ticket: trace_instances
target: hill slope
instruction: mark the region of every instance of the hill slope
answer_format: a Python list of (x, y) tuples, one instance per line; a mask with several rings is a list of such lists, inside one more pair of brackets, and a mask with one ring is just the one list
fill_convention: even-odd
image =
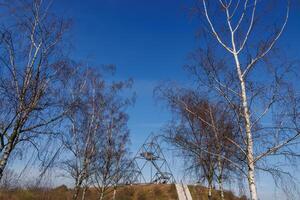
[[(120, 186), (117, 191), (116, 200), (177, 200), (177, 196), (176, 189), (174, 184), (153, 184), (151, 185), (146, 185)], [(49, 190), (35, 189), (26, 190), (22, 190), (0, 191), (0, 200), (64, 200), (72, 200), (72, 190), (65, 187), (66, 186), (61, 186), (54, 189)], [(190, 191), (194, 200), (207, 200), (207, 190), (205, 187), (197, 186), (189, 186)], [(90, 189), (86, 194), (86, 200), (98, 200), (99, 198), (95, 189)], [(225, 193), (226, 200), (245, 200), (242, 198), (238, 198), (234, 196), (230, 191)], [(112, 193), (113, 192), (109, 191), (104, 200), (112, 200)], [(219, 200), (217, 191), (213, 191), (213, 200)]]

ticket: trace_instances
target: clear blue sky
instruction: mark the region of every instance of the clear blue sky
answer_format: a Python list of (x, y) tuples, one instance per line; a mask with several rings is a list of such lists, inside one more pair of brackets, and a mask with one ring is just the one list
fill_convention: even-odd
[[(195, 36), (198, 22), (196, 18), (190, 18), (186, 9), (194, 1), (190, 0), (122, 0), (61, 0), (59, 1), (54, 1), (54, 8), (68, 16), (72, 17), (74, 22), (72, 33), (72, 40), (75, 46), (73, 55), (78, 59), (84, 59), (88, 58), (92, 63), (101, 64), (115, 64), (117, 67), (117, 72), (118, 78), (125, 79), (130, 77), (134, 79), (135, 83), (134, 89), (137, 93), (137, 99), (136, 104), (129, 112), (130, 116), (129, 127), (131, 130), (132, 151), (135, 152), (150, 132), (158, 132), (161, 128), (170, 118), (170, 114), (159, 104), (155, 103), (152, 93), (155, 86), (161, 82), (167, 80), (174, 80), (184, 84), (188, 81), (185, 73), (181, 67), (188, 62), (187, 57), (188, 53), (197, 47)], [(300, 14), (299, 9), (292, 9), (290, 21), (281, 41), (291, 52), (295, 56), (299, 56), (300, 32)], [(273, 199), (273, 189), (263, 191), (267, 194), (265, 199)], [(267, 184), (264, 177), (260, 177), (262, 187)]]
[(136, 145), (140, 145), (149, 133), (158, 131), (161, 127), (169, 118), (167, 110), (162, 108), (162, 106), (155, 103), (152, 93), (154, 87), (162, 81), (167, 80), (185, 81), (186, 77), (183, 73), (182, 66), (187, 63), (186, 55), (196, 47), (195, 38), (194, 38), (196, 27), (193, 23), (186, 10), (187, 3), (182, 0), (150, 1), (126, 0), (127, 1), (116, 0), (100, 0), (72, 1), (64, 0), (62, 1), (57, 1), (54, 6), (68, 16), (72, 16), (74, 23), (72, 33), (72, 40), (75, 46), (74, 57), (81, 59), (87, 59), (96, 64), (115, 64), (117, 67), (117, 75), (120, 79), (133, 78), (135, 82), (134, 90), (137, 92), (137, 98), (136, 105), (130, 111), (130, 117), (129, 126), (131, 130), (132, 150), (136, 150)]

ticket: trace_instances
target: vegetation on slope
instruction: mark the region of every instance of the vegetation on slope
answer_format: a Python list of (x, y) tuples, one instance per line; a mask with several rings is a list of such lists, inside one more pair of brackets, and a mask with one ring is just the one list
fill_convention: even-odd
[[(158, 185), (141, 185), (123, 186), (118, 188), (116, 195), (116, 200), (177, 200), (177, 195), (175, 185), (162, 184)], [(42, 189), (30, 189), (26, 190), (22, 189), (6, 190), (2, 190), (0, 193), (0, 200), (72, 200), (72, 190), (67, 188), (66, 186), (61, 186), (56, 188), (48, 190)], [(205, 187), (197, 186), (189, 186), (192, 196), (194, 200), (207, 200), (207, 190)], [(99, 199), (99, 198), (95, 189), (89, 189), (86, 195), (86, 200), (95, 200)], [(239, 198), (234, 196), (232, 192), (225, 192), (225, 200), (244, 200), (247, 198)], [(107, 194), (104, 200), (111, 200), (113, 193), (111, 189)], [(213, 200), (219, 200), (218, 195), (219, 197), (218, 191), (213, 191)]]
[[(194, 200), (207, 200), (208, 198), (208, 188), (200, 186), (190, 186), (192, 185), (188, 186), (193, 199)], [(240, 197), (236, 197), (231, 191), (225, 191), (224, 194), (225, 200), (246, 200), (248, 199), (244, 196)], [(212, 200), (220, 200), (220, 191), (216, 190), (213, 190), (212, 193)]]

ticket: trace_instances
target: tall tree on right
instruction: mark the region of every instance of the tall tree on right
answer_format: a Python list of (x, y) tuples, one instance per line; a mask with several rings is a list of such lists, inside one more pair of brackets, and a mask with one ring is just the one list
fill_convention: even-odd
[(235, 126), (239, 128), (239, 132), (243, 140), (239, 144), (232, 140), (232, 145), (236, 146), (245, 157), (246, 178), (248, 183), (251, 200), (258, 200), (257, 185), (255, 177), (259, 170), (264, 170), (279, 179), (284, 174), (289, 174), (287, 170), (271, 164), (276, 163), (274, 156), (282, 162), (289, 160), (294, 161), (297, 156), (297, 145), (300, 141), (299, 122), (299, 95), (295, 92), (297, 88), (295, 84), (296, 63), (288, 61), (289, 58), (282, 53), (276, 44), (286, 28), (290, 10), (290, 2), (278, 0), (270, 1), (246, 0), (237, 1), (227, 0), (212, 1), (204, 0), (198, 0), (194, 10), (200, 15), (203, 23), (203, 29), (199, 33), (201, 47), (191, 56), (195, 63), (186, 67), (188, 71), (194, 76), (202, 90), (206, 90), (209, 97), (221, 99), (230, 106), (234, 117)]

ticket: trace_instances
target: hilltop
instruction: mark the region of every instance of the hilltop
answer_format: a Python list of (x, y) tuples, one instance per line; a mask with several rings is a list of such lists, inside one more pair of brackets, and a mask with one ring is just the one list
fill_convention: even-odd
[[(144, 185), (120, 186), (117, 191), (116, 200), (177, 200), (177, 196), (176, 189), (174, 184), (150, 184), (148, 185)], [(64, 200), (72, 200), (72, 190), (67, 188), (66, 186), (61, 186), (56, 188), (47, 190), (39, 189), (27, 189), (29, 190), (18, 189), (6, 191), (2, 190), (0, 194), (0, 200)], [(207, 188), (200, 186), (189, 186), (190, 191), (194, 200), (207, 200)], [(86, 196), (86, 200), (96, 200), (98, 199), (96, 190), (92, 188), (87, 192)], [(227, 191), (225, 194), (225, 200), (246, 200), (245, 196), (241, 198), (234, 196), (233, 192)], [(213, 200), (219, 200), (218, 191), (214, 190), (213, 193)], [(104, 200), (112, 200), (112, 192), (109, 192)]]

